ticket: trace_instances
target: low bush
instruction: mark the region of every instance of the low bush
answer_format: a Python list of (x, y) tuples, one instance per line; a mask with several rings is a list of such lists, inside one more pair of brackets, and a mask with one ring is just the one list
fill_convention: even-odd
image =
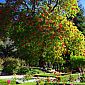
[(29, 68), (28, 74), (36, 74), (45, 73), (42, 71), (38, 68)]
[(67, 81), (72, 82), (73, 82), (78, 79), (79, 75), (80, 74), (68, 74), (70, 75), (61, 76), (60, 80), (61, 78), (61, 82), (69, 82)]
[(69, 75), (65, 75), (67, 76), (61, 76), (60, 79), (61, 82), (68, 82), (69, 78)]
[(32, 79), (33, 75), (27, 73), (24, 77), (26, 79), (24, 80), (28, 80)]
[(17, 72), (17, 74), (25, 74), (30, 70), (26, 67), (20, 67)]
[(83, 56), (71, 56), (70, 59), (71, 64), (73, 68), (84, 67), (85, 67), (85, 57)]
[(20, 65), (20, 60), (15, 58), (6, 58), (4, 61), (3, 66), (2, 75), (10, 75), (14, 73), (17, 73), (17, 69), (19, 69), (19, 68), (21, 64)]

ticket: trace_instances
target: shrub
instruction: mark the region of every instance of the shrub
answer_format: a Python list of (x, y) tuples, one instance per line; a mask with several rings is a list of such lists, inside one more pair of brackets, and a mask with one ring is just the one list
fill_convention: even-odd
[(24, 77), (27, 81), (28, 80), (32, 79), (33, 75), (27, 73)]
[(2, 75), (4, 73), (6, 75), (12, 74), (17, 72), (17, 68), (18, 70), (19, 68), (21, 64), (20, 65), (20, 60), (15, 58), (9, 58), (11, 57), (7, 58), (6, 58), (3, 64), (3, 66)]
[(85, 57), (83, 56), (71, 56), (70, 59), (71, 63), (73, 68), (81, 67), (85, 67)]
[(60, 79), (61, 82), (68, 82), (69, 78), (69, 75), (64, 75), (66, 76), (61, 76)]
[(26, 66), (26, 64), (25, 60), (20, 60), (21, 67)]
[(73, 82), (78, 79), (79, 75), (80, 74), (70, 74), (68, 75), (60, 76), (60, 81), (63, 82), (69, 82), (67, 81), (72, 82)]
[(25, 74), (29, 71), (27, 67), (20, 67), (18, 70), (17, 74)]

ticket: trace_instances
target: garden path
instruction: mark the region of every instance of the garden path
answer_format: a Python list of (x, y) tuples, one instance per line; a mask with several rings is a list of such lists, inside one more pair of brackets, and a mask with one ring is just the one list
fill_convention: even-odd
[(0, 79), (8, 79), (19, 78), (23, 78), (25, 76), (23, 75), (12, 75), (8, 76), (0, 76)]

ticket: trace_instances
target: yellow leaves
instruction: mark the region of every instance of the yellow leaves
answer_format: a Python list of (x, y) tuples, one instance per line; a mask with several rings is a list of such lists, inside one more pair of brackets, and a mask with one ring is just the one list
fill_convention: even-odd
[(63, 19), (63, 16), (58, 16), (58, 19), (61, 20)]
[(69, 21), (70, 26), (73, 25), (73, 22)]
[(65, 24), (70, 27), (74, 25), (73, 24), (71, 21), (65, 21)]
[(78, 31), (77, 27), (75, 26), (74, 25), (74, 29)]
[(85, 56), (85, 48), (83, 51), (83, 56)]
[(67, 17), (63, 17), (63, 22), (66, 23), (67, 21)]

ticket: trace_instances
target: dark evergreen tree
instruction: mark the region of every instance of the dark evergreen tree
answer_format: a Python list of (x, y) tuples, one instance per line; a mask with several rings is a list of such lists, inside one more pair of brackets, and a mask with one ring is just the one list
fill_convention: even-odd
[(80, 7), (80, 12), (76, 14), (78, 15), (74, 18), (73, 17), (73, 21), (80, 31), (85, 35), (85, 20), (84, 11), (85, 9), (81, 6), (83, 5), (78, 6)]

